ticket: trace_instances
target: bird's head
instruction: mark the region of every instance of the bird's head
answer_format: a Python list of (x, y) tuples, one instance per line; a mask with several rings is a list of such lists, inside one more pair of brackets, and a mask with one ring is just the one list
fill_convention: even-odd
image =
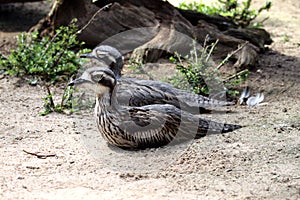
[(115, 48), (107, 45), (100, 45), (96, 47), (95, 47), (91, 53), (85, 54), (80, 55), (81, 58), (86, 58), (95, 59), (101, 62), (103, 62), (116, 74), (116, 78), (119, 78), (121, 75), (121, 71), (123, 67), (123, 57), (121, 53)]
[(93, 67), (85, 70), (83, 74), (78, 78), (72, 81), (68, 84), (68, 86), (72, 86), (84, 84), (85, 85), (99, 96), (103, 96), (104, 94), (110, 92), (111, 94), (117, 82), (113, 71), (108, 68), (102, 67)]

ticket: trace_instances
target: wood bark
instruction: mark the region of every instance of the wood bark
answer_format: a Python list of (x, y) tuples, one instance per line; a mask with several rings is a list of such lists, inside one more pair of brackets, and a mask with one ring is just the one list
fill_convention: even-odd
[[(137, 58), (146, 62), (154, 62), (167, 53), (176, 51), (183, 55), (188, 54), (191, 48), (192, 41), (195, 39), (200, 47), (208, 34), (210, 43), (219, 40), (219, 43), (213, 57), (217, 59), (223, 59), (231, 52), (238, 48), (238, 46), (248, 41), (250, 42), (234, 57), (235, 67), (250, 67), (255, 65), (259, 53), (264, 52), (265, 46), (272, 42), (270, 36), (265, 30), (251, 28), (241, 29), (229, 19), (221, 16), (211, 16), (192, 11), (178, 9), (174, 7), (166, 1), (158, 0), (148, 1), (150, 0), (99, 0), (94, 3), (89, 0), (56, 0), (48, 16), (32, 29), (35, 30), (53, 31), (56, 28), (62, 25), (66, 25), (74, 18), (78, 19), (79, 28), (89, 25), (79, 34), (79, 39), (86, 42), (89, 46), (93, 47), (99, 44), (108, 44), (117, 48), (123, 53), (134, 51), (133, 55)], [(99, 11), (99, 9), (109, 4), (112, 5), (103, 10)]]
[(44, 1), (42, 0), (0, 0), (0, 4), (13, 3), (22, 3), (33, 2)]

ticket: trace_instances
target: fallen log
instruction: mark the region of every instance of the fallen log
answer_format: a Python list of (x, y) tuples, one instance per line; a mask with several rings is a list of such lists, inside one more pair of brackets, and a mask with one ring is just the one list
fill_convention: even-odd
[[(50, 32), (62, 25), (67, 25), (74, 18), (78, 19), (79, 28), (89, 25), (79, 33), (79, 39), (86, 42), (89, 46), (93, 47), (99, 44), (109, 44), (119, 49), (122, 53), (133, 52), (134, 57), (146, 62), (153, 62), (170, 52), (178, 51), (183, 54), (187, 54), (192, 47), (190, 45), (195, 38), (199, 47), (203, 43), (207, 35), (209, 35), (209, 43), (219, 41), (217, 50), (213, 53), (213, 58), (218, 59), (224, 58), (231, 52), (247, 41), (249, 42), (239, 53), (235, 55), (235, 68), (246, 68), (255, 64), (259, 53), (264, 52), (265, 45), (269, 45), (272, 41), (269, 34), (265, 30), (251, 28), (243, 29), (239, 27), (230, 19), (220, 16), (211, 16), (193, 11), (183, 10), (174, 7), (167, 2), (160, 0), (149, 1), (145, 0), (136, 1), (132, 0), (121, 0), (109, 1), (99, 0), (93, 3), (89, 0), (57, 0), (53, 6), (51, 11), (48, 16), (32, 29), (46, 32)], [(100, 12), (97, 11), (107, 5), (111, 5)]]

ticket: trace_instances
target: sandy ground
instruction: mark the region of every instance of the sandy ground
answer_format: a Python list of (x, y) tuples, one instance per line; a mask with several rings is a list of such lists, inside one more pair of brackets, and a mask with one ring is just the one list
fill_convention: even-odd
[[(136, 152), (124, 151), (107, 146), (97, 132), (92, 115), (73, 115), (51, 114), (43, 117), (38, 114), (43, 108), (41, 98), (45, 95), (43, 88), (30, 86), (16, 78), (8, 77), (0, 74), (0, 167), (0, 199), (7, 199), (287, 199), (300, 200), (300, 194), (300, 89), (300, 4), (298, 0), (274, 0), (269, 19), (264, 26), (271, 34), (274, 42), (266, 53), (260, 57), (258, 71), (252, 73), (247, 83), (256, 92), (262, 91), (265, 95), (265, 104), (254, 108), (242, 106), (233, 106), (225, 109), (233, 112), (225, 114), (211, 114), (210, 117), (224, 121), (245, 125), (246, 127), (231, 133), (219, 135), (210, 135), (187, 144), (154, 150), (147, 150)], [(12, 47), (12, 36), (19, 31), (24, 31), (27, 27), (5, 30), (4, 16), (0, 15), (1, 22), (0, 39), (0, 52)], [(42, 159), (24, 152), (39, 152), (46, 155), (56, 155)], [(63, 90), (57, 87), (54, 92), (59, 95)]]

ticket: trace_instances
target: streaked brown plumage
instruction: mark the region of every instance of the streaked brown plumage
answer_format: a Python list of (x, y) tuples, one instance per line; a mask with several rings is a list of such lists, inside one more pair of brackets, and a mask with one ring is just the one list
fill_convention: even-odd
[(103, 67), (93, 67), (86, 70), (82, 75), (82, 76), (70, 83), (69, 85), (87, 84), (97, 94), (97, 100), (95, 110), (98, 128), (102, 136), (111, 144), (122, 148), (139, 149), (158, 147), (171, 143), (175, 143), (189, 140), (198, 137), (205, 136), (208, 131), (223, 133), (232, 131), (242, 127), (238, 125), (221, 123), (195, 116), (179, 109), (173, 105), (167, 104), (154, 104), (138, 107), (123, 106), (118, 103), (115, 95), (119, 95), (113, 90), (119, 86), (114, 74), (110, 69)]

